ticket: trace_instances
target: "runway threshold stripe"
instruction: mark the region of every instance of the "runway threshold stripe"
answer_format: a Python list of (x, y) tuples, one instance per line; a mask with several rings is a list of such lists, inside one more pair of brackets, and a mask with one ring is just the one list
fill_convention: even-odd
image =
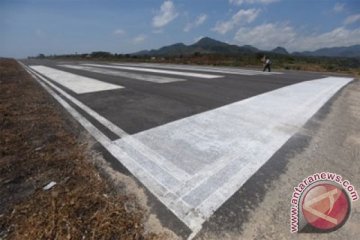
[(78, 94), (88, 93), (102, 91), (118, 89), (124, 88), (122, 86), (104, 82), (94, 79), (74, 74), (49, 67), (40, 65), (31, 65), (30, 68), (45, 76), (61, 85), (74, 92)]
[[(127, 143), (128, 149), (132, 148), (131, 149), (128, 154), (129, 154), (135, 158), (142, 158), (141, 160), (143, 165), (147, 165), (151, 171), (157, 171), (158, 167), (162, 168), (173, 175), (173, 177), (180, 181), (184, 181), (190, 178), (188, 174), (177, 167), (173, 163), (168, 161), (154, 151), (135, 139), (130, 135), (120, 128), (84, 104), (61, 89), (52, 83), (40, 76), (37, 76), (40, 78), (54, 89), (60, 93), (65, 97), (90, 116), (121, 138), (125, 142)], [(165, 179), (163, 179), (164, 185), (168, 184)], [(144, 162), (145, 159), (148, 162)]]
[[(146, 143), (150, 148), (155, 149), (159, 154), (187, 172), (193, 177), (185, 182), (180, 186), (175, 186), (170, 189), (175, 202), (185, 202), (190, 208), (175, 213), (193, 229), (197, 229), (263, 165), (268, 161), (275, 152), (279, 149), (342, 87), (353, 80), (349, 78), (330, 77), (321, 79), (303, 82), (285, 87), (250, 98), (209, 111), (195, 115), (138, 133), (131, 136), (140, 141)], [(125, 146), (121, 139), (116, 141), (117, 146)], [(199, 218), (194, 218), (195, 214)]]
[(177, 71), (165, 70), (150, 68), (133, 67), (123, 66), (113, 65), (93, 64), (83, 64), (81, 65), (88, 66), (98, 67), (107, 68), (120, 69), (133, 71), (144, 72), (157, 73), (173, 75), (184, 76), (202, 78), (209, 79), (220, 78), (224, 76), (216, 75), (204, 74), (200, 73), (188, 72), (183, 72)]
[(167, 192), (167, 189), (159, 182), (157, 182), (157, 179), (153, 178), (142, 165), (138, 163), (131, 158), (124, 152), (120, 149), (107, 137), (88, 120), (83, 116), (51, 88), (47, 84), (51, 85), (51, 83), (35, 72), (20, 62), (20, 63), (39, 84), (51, 95), (83, 126), (101, 145), (105, 147), (107, 151), (111, 154), (120, 162), (126, 166), (137, 178), (145, 180), (144, 184), (154, 195), (158, 196), (164, 192)]
[[(88, 120), (75, 109), (53, 90), (54, 89), (70, 100), (73, 103), (85, 111), (85, 109), (90, 110), (84, 105), (75, 99), (43, 77), (36, 72), (20, 62), (19, 63), (22, 67), (32, 75), (34, 79), (60, 103), (84, 128), (112, 155), (120, 162), (137, 178), (143, 183), (146, 187), (151, 192), (181, 220), (185, 218), (185, 210), (189, 208), (189, 207), (186, 203), (177, 201), (174, 196), (165, 185), (171, 185), (171, 181), (164, 185), (164, 182), (159, 181), (159, 179), (153, 176), (157, 176), (144, 166), (133, 158), (116, 144), (108, 138)], [(131, 140), (131, 136), (127, 135), (120, 131), (119, 135), (123, 134), (123, 137), (126, 137), (126, 141), (132, 144), (136, 147), (136, 144), (140, 144), (143, 149), (140, 151), (144, 151), (145, 146), (135, 140)], [(168, 169), (169, 176), (177, 173), (176, 169)], [(96, 119), (100, 118), (101, 123), (108, 121), (100, 115), (98, 115)], [(95, 116), (98, 114), (93, 111), (86, 111), (90, 116)], [(187, 173), (180, 173), (183, 178), (188, 178)], [(197, 219), (199, 217), (194, 214), (193, 219)], [(106, 123), (111, 126), (110, 122)], [(168, 164), (164, 163), (165, 167)], [(115, 125), (115, 131), (117, 127)]]
[[(38, 76), (41, 80), (45, 82), (82, 110), (92, 117), (97, 121), (114, 133), (120, 137), (123, 141), (127, 143), (128, 149), (128, 154), (132, 156), (135, 160), (141, 157), (142, 165), (148, 165), (150, 172), (158, 171), (158, 168), (162, 168), (169, 173), (175, 178), (180, 181), (186, 181), (191, 177), (184, 171), (175, 166), (173, 163), (168, 161), (154, 151), (135, 139), (130, 135), (120, 128), (81, 102), (67, 93), (50, 82), (44, 78), (40, 76)], [(169, 183), (164, 178), (162, 181), (165, 185)]]
[(97, 73), (108, 75), (124, 77), (125, 78), (133, 79), (157, 83), (170, 83), (174, 82), (187, 81), (184, 79), (178, 78), (162, 77), (164, 76), (148, 75), (140, 74), (124, 72), (110, 70), (96, 67), (73, 65), (69, 65), (65, 64), (66, 65), (57, 65), (59, 66), (72, 69), (82, 70)]

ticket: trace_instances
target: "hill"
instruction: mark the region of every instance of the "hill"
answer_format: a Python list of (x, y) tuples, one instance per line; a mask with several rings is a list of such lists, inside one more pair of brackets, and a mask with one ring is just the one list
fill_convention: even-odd
[(204, 37), (197, 42), (191, 45), (186, 45), (182, 43), (178, 43), (160, 48), (156, 50), (149, 50), (151, 51), (146, 50), (134, 53), (131, 55), (140, 55), (163, 56), (187, 55), (198, 53), (211, 54), (220, 54), (233, 55), (247, 53), (255, 53), (259, 51), (258, 49), (252, 46), (248, 45), (242, 46), (242, 47), (235, 45), (228, 44), (223, 42), (212, 39), (208, 37)]
[(279, 47), (274, 48), (276, 49), (274, 49), (270, 51), (274, 53), (287, 55), (290, 53), (284, 48), (279, 46)]
[(315, 51), (295, 52), (290, 54), (285, 48), (279, 46), (274, 49), (270, 51), (263, 51), (256, 48), (250, 45), (239, 46), (226, 43), (207, 37), (204, 37), (197, 42), (193, 44), (189, 45), (182, 43), (178, 43), (162, 47), (162, 48), (150, 50), (145, 50), (131, 54), (137, 56), (164, 56), (187, 55), (191, 55), (196, 53), (207, 54), (219, 54), (232, 56), (242, 54), (248, 54), (261, 52), (265, 52), (278, 54), (285, 55), (304, 56), (325, 57), (352, 57), (359, 58), (360, 56), (360, 45), (356, 45), (347, 47), (341, 47), (325, 48), (319, 49)]
[(360, 45), (352, 45), (354, 46), (344, 47), (337, 47), (327, 48), (323, 48), (313, 51), (297, 52), (293, 53), (294, 55), (309, 56), (315, 56), (317, 57), (321, 56), (328, 57), (354, 57), (359, 58), (360, 56)]

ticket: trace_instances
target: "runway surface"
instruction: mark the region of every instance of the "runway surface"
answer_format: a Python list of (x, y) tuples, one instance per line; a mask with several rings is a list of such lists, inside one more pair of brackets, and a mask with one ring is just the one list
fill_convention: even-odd
[(193, 235), (200, 231), (203, 224), (218, 209), (262, 166), (333, 96), (343, 87), (350, 82), (353, 78), (311, 73), (287, 72), (265, 72), (248, 69), (141, 63), (119, 63), (25, 60), (24, 66), (59, 102), (103, 147), (125, 167), (163, 204), (182, 222), (190, 229)]

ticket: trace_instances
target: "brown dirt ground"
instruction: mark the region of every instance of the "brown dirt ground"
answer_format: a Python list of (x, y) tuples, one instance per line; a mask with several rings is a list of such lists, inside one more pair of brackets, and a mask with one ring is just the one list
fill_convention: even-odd
[[(147, 201), (127, 189), (136, 185), (127, 176), (111, 176), (105, 177), (94, 163), (94, 153), (89, 150), (88, 136), (60, 107), (21, 67), (15, 60), (0, 59), (0, 197), (0, 239), (167, 239), (171, 233), (165, 233), (159, 224), (144, 206)], [(57, 185), (46, 192), (42, 188), (51, 181), (55, 181)], [(116, 179), (119, 187), (113, 187)]]
[[(339, 174), (351, 182), (356, 190), (360, 195), (360, 81), (356, 80), (345, 87), (322, 114), (322, 116), (313, 118), (311, 125), (317, 128), (305, 127), (300, 130), (299, 137), (309, 139), (309, 143), (303, 148), (295, 148), (285, 155), (286, 167), (284, 172), (277, 178), (266, 184), (266, 192), (263, 198), (256, 194), (258, 201), (244, 203), (243, 209), (234, 209), (229, 212), (229, 216), (235, 215), (234, 210), (249, 213), (246, 222), (242, 225), (233, 224), (229, 227), (225, 225), (202, 232), (197, 239), (208, 240), (259, 239), (268, 239), (285, 240), (289, 239), (310, 240), (336, 240), (341, 239), (345, 240), (360, 239), (360, 199), (352, 203), (350, 215), (344, 226), (333, 232), (323, 234), (315, 233), (306, 233), (294, 234), (290, 233), (290, 219), (291, 197), (295, 187), (306, 177), (319, 172), (330, 172)], [(225, 215), (223, 221), (227, 223)]]

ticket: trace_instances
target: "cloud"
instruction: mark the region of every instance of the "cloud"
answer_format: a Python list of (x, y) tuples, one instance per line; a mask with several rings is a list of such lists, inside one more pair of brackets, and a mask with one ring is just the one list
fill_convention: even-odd
[(306, 50), (308, 49), (313, 50), (326, 47), (349, 46), (357, 44), (360, 44), (360, 28), (355, 29), (351, 30), (344, 27), (340, 27), (332, 30), (332, 31), (319, 34), (312, 34), (314, 35), (304, 37), (299, 39), (299, 45), (300, 49)]
[(184, 29), (184, 32), (188, 32), (192, 29), (201, 25), (207, 20), (207, 16), (206, 14), (202, 14), (200, 15), (196, 18), (194, 22), (190, 23), (187, 24)]
[(124, 35), (127, 33), (122, 29), (115, 29), (113, 32), (114, 35)]
[(164, 31), (165, 30), (160, 28), (158, 29), (154, 29), (152, 32), (152, 33), (157, 34), (162, 34)]
[(153, 19), (152, 23), (154, 27), (159, 28), (163, 27), (168, 24), (175, 19), (178, 15), (178, 14), (172, 1), (167, 0), (161, 5), (160, 9), (157, 14), (153, 17)]
[(142, 34), (137, 36), (133, 39), (133, 43), (135, 44), (139, 44), (142, 43), (146, 40), (147, 36)]
[(345, 4), (341, 3), (336, 3), (334, 7), (333, 6), (333, 11), (337, 13), (342, 12), (344, 10)]
[(253, 22), (257, 17), (261, 11), (262, 10), (256, 9), (249, 9), (245, 10), (241, 9), (236, 14), (232, 16), (230, 20), (226, 21), (218, 21), (215, 26), (212, 30), (218, 33), (223, 34), (227, 33), (235, 27), (239, 25), (244, 25), (244, 24)]
[(238, 43), (242, 45), (250, 44), (263, 49), (271, 49), (277, 46), (288, 46), (291, 42), (295, 40), (296, 34), (293, 28), (284, 24), (274, 24), (268, 23), (270, 24), (265, 24), (257, 26), (254, 28), (248, 28), (244, 27), (239, 29), (235, 35), (234, 40)]
[(235, 5), (239, 5), (237, 6), (244, 4), (244, 3), (251, 4), (268, 4), (280, 1), (281, 0), (229, 0), (229, 3)]
[(331, 31), (322, 33), (314, 33), (310, 35), (304, 36), (296, 32), (293, 27), (285, 24), (277, 23), (269, 23), (267, 24), (260, 25), (253, 28), (240, 28), (235, 35), (234, 40), (238, 45), (250, 44), (261, 49), (268, 50), (272, 49), (278, 46), (284, 47), (291, 51), (299, 51), (314, 50), (325, 47), (348, 46), (358, 44), (360, 43), (360, 28), (352, 30), (342, 27), (336, 28)]
[(357, 14), (349, 16), (344, 20), (344, 24), (347, 25), (354, 23), (360, 20), (360, 14)]

